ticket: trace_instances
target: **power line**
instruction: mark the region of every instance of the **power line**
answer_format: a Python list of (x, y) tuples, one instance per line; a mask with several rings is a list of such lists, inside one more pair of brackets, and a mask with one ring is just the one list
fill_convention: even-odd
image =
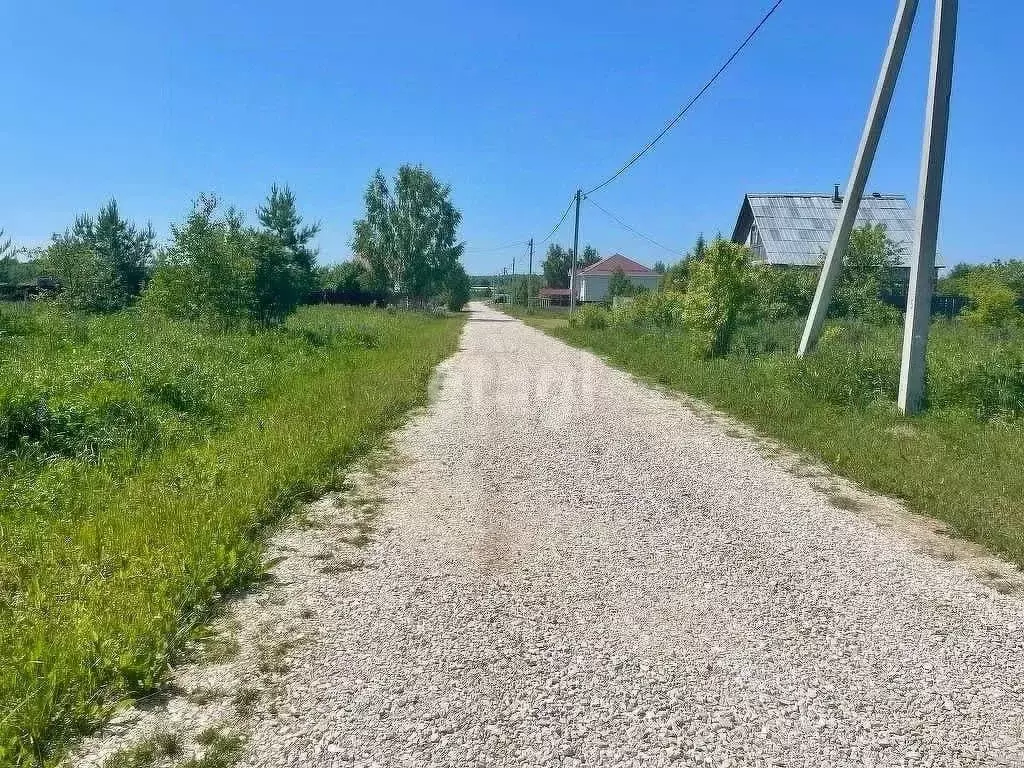
[(565, 220), (575, 201), (575, 193), (574, 193), (559, 220), (543, 239), (539, 240), (536, 244), (538, 246), (545, 244), (555, 233), (560, 227)]
[(684, 257), (686, 255), (662, 244), (628, 224), (606, 209), (590, 197), (585, 198), (598, 209), (621, 226), (634, 234), (656, 246), (668, 252), (680, 257)]
[(584, 194), (589, 195), (609, 184), (625, 172), (653, 147), (684, 117), (691, 108), (711, 87), (732, 62), (744, 49), (779, 7), (784, 0), (777, 0), (725, 62), (704, 85), (662, 130), (659, 134), (650, 141), (611, 176)]
[(524, 241), (517, 241), (508, 244), (492, 248), (482, 249), (470, 249), (466, 253), (476, 255), (496, 252), (510, 249), (514, 247), (520, 247), (524, 245)]

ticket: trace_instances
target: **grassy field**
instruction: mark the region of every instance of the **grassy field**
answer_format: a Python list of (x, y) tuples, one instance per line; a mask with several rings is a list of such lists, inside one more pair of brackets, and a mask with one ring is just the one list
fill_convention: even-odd
[(53, 764), (64, 746), (103, 718), (115, 702), (159, 686), (175, 653), (218, 596), (262, 575), (261, 534), (290, 507), (338, 485), (345, 462), (372, 446), (424, 397), (433, 366), (456, 349), (461, 320), (366, 309), (310, 308), (300, 311), (282, 331), (211, 335), (194, 326), (125, 312), (105, 317), (70, 316), (51, 309), (0, 308), (0, 680), (0, 765)]
[(801, 326), (797, 322), (742, 329), (727, 356), (707, 361), (688, 354), (685, 333), (614, 327), (596, 330), (570, 327), (565, 318), (513, 308), (509, 312), (567, 342), (605, 356), (613, 364), (649, 380), (692, 395), (754, 426), (758, 431), (822, 461), (836, 472), (871, 488), (905, 500), (911, 509), (945, 521), (956, 535), (978, 541), (1024, 567), (1024, 333), (977, 328), (958, 322), (935, 323), (929, 350), (929, 409), (921, 415), (907, 418), (895, 411), (900, 327), (834, 324), (816, 353), (802, 362), (793, 355)]

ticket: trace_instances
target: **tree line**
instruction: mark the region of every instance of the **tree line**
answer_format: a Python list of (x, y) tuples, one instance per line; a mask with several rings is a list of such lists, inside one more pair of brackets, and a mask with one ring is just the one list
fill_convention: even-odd
[(185, 220), (172, 226), (169, 242), (159, 245), (151, 224), (139, 225), (123, 218), (115, 199), (108, 202), (94, 215), (81, 214), (69, 228), (53, 236), (50, 245), (21, 254), (0, 231), (0, 283), (22, 283), (45, 276), (52, 280), (52, 299), (74, 311), (113, 312), (136, 304), (172, 317), (205, 321), (224, 328), (242, 325), (265, 327), (279, 324), (302, 303), (316, 299), (323, 289), (345, 292), (353, 303), (405, 302), (418, 307), (442, 304), (459, 311), (469, 298), (469, 280), (461, 263), (464, 245), (457, 237), (462, 215), (451, 202), (451, 189), (421, 166), (401, 166), (392, 188), (379, 170), (364, 193), (365, 215), (354, 223), (353, 259), (337, 266), (319, 267), (314, 242), (321, 224), (305, 222), (291, 188), (274, 185), (256, 212), (256, 223), (248, 224), (239, 209), (224, 206), (214, 195), (200, 195)]

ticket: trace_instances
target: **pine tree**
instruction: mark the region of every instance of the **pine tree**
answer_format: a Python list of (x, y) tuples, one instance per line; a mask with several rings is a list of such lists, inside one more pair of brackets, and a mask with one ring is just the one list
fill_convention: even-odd
[(320, 231), (320, 224), (304, 225), (302, 216), (298, 213), (295, 195), (286, 184), (282, 189), (273, 184), (265, 205), (257, 209), (258, 219), (268, 233), (277, 237), (286, 252), (291, 263), (299, 273), (302, 290), (309, 291), (315, 287), (314, 271), (318, 251), (309, 244)]

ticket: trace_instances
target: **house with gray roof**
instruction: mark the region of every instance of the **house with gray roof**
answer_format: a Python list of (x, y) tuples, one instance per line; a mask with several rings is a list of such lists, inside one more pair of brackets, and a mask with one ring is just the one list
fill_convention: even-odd
[[(820, 265), (828, 248), (839, 216), (842, 201), (837, 184), (833, 194), (801, 194), (753, 193), (745, 195), (732, 236), (733, 242), (744, 244), (750, 248), (756, 261), (770, 265), (813, 266)], [(856, 219), (857, 228), (867, 224), (884, 224), (890, 239), (902, 246), (908, 256), (913, 238), (914, 214), (904, 196), (875, 193), (862, 197)]]

